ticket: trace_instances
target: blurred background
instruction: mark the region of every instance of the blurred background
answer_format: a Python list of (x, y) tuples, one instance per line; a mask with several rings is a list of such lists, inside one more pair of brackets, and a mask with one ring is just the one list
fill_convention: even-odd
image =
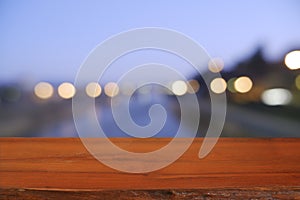
[[(77, 137), (72, 114), (72, 99), (77, 91), (84, 91), (89, 98), (94, 98), (99, 123), (109, 137), (130, 137), (116, 125), (111, 112), (111, 99), (115, 98), (122, 107), (122, 98), (132, 93), (129, 107), (133, 120), (139, 125), (144, 126), (151, 122), (147, 112), (152, 105), (158, 103), (165, 107), (168, 117), (164, 127), (155, 137), (173, 137), (180, 123), (180, 112), (177, 98), (196, 94), (199, 101), (201, 116), (197, 135), (200, 137), (205, 135), (210, 119), (210, 100), (208, 90), (217, 95), (225, 93), (228, 101), (227, 114), (222, 137), (300, 137), (300, 1), (294, 0), (239, 1), (235, 0), (223, 1), (214, 0), (181, 2), (177, 1), (80, 1), (56, 0), (34, 1), (0, 0), (0, 136), (39, 137)], [(178, 57), (169, 53), (151, 50), (141, 50), (121, 57), (113, 63), (98, 82), (92, 82), (81, 88), (75, 88), (73, 84), (79, 67), (91, 51), (100, 43), (111, 36), (130, 29), (143, 27), (158, 27), (172, 29), (185, 34), (192, 38), (206, 49), (211, 58), (207, 65), (203, 67), (203, 74), (221, 73), (222, 78), (213, 79), (208, 86), (193, 67)], [(149, 62), (167, 64), (182, 73), (189, 80), (170, 80), (166, 77), (162, 77), (166, 82), (168, 89), (152, 84), (137, 89), (135, 81), (120, 85), (116, 83), (121, 76), (129, 70), (138, 65)], [(188, 123), (186, 126), (186, 137), (190, 136)], [(142, 74), (136, 79), (142, 79), (148, 74)]]

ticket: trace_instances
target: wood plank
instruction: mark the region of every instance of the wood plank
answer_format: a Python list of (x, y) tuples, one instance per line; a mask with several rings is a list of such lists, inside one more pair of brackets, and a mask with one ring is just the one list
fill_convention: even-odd
[[(174, 195), (176, 192), (190, 194), (184, 190), (192, 190), (192, 194), (204, 195), (213, 191), (225, 192), (228, 196), (238, 191), (246, 193), (261, 192), (270, 195), (286, 194), (294, 198), (299, 197), (300, 181), (300, 139), (287, 138), (265, 139), (233, 138), (221, 138), (210, 154), (204, 159), (198, 159), (198, 152), (203, 139), (197, 138), (185, 154), (173, 164), (155, 172), (140, 174), (132, 174), (120, 172), (103, 165), (91, 156), (78, 138), (0, 138), (0, 194), (13, 196), (23, 194), (39, 195), (44, 192), (55, 191), (65, 194), (74, 195), (85, 192), (107, 194), (103, 191), (115, 191), (111, 194), (121, 193), (125, 195), (136, 194), (153, 195), (150, 190), (157, 190), (157, 195), (163, 190), (162, 194)], [(150, 139), (115, 138), (111, 140), (117, 145), (125, 149), (135, 152), (145, 152), (160, 148), (171, 140), (167, 138)]]
[(135, 200), (148, 199), (152, 200), (163, 199), (173, 199), (180, 200), (185, 199), (192, 200), (190, 199), (205, 200), (210, 200), (214, 199), (219, 200), (224, 200), (228, 199), (232, 200), (239, 199), (243, 200), (248, 199), (271, 200), (286, 199), (290, 200), (295, 199), (300, 199), (300, 189), (282, 188), (275, 188), (271, 189), (261, 188), (253, 188), (251, 189), (211, 189), (177, 190), (111, 190), (97, 191), (93, 190), (89, 191), (62, 191), (44, 190), (22, 189), (12, 189), (0, 190), (0, 199), (28, 199), (32, 200), (51, 199), (57, 200), (58, 199), (87, 200), (106, 199), (110, 200), (111, 199)]

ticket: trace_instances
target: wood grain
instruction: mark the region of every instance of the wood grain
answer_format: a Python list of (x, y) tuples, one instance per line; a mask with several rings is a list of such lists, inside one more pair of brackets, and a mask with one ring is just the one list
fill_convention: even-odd
[[(232, 197), (237, 194), (253, 194), (257, 192), (266, 198), (277, 198), (280, 194), (282, 198), (293, 199), (299, 199), (300, 179), (300, 139), (285, 138), (267, 139), (221, 138), (210, 154), (204, 159), (198, 159), (198, 152), (203, 139), (197, 138), (185, 154), (174, 163), (158, 171), (142, 174), (132, 174), (116, 171), (100, 163), (89, 154), (78, 138), (0, 138), (0, 193), (0, 197), (9, 197), (18, 199), (17, 195), (21, 195), (25, 198), (27, 194), (31, 194), (32, 199), (38, 199), (41, 194), (53, 195), (54, 194), (69, 195), (74, 199), (79, 194), (88, 194), (96, 196), (107, 195), (123, 194), (124, 198), (136, 194), (137, 199), (146, 194), (149, 199), (158, 195), (163, 195), (167, 198), (182, 199), (184, 195), (194, 194), (201, 199), (214, 192), (220, 192), (219, 198), (225, 194)], [(142, 139), (116, 138), (111, 140), (117, 145), (127, 150), (135, 152), (147, 152), (162, 147), (171, 140), (167, 138), (153, 139)]]

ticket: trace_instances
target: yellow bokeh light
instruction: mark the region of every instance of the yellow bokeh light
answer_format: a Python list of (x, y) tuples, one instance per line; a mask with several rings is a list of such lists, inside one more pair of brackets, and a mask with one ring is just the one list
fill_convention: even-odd
[(225, 92), (227, 85), (226, 81), (222, 78), (216, 78), (212, 80), (210, 84), (210, 87), (213, 92), (217, 94), (221, 94), (221, 93)]
[(193, 94), (199, 91), (200, 86), (198, 81), (196, 80), (191, 80), (188, 82), (188, 86), (187, 91), (188, 93)]
[(61, 98), (65, 99), (69, 99), (73, 97), (75, 95), (76, 91), (76, 90), (72, 83), (66, 82), (62, 83), (58, 88), (58, 93)]
[(49, 83), (45, 82), (41, 82), (37, 84), (34, 88), (34, 92), (37, 97), (41, 99), (47, 99), (51, 98), (54, 92), (53, 86)]
[(86, 92), (89, 97), (95, 98), (101, 95), (102, 90), (100, 85), (98, 84), (100, 83), (93, 82), (89, 83), (86, 87)]
[(289, 69), (293, 70), (300, 69), (300, 50), (296, 50), (298, 51), (293, 51), (289, 53), (285, 56), (285, 64)]
[(222, 59), (220, 58), (213, 58), (209, 61), (208, 66), (209, 70), (214, 73), (217, 73), (221, 71), (224, 67), (224, 63)]
[(188, 87), (187, 89), (187, 84), (183, 81), (180, 80), (176, 81), (172, 84), (171, 89), (172, 87), (172, 91), (175, 95), (180, 96), (184, 95), (187, 91)]
[(249, 92), (252, 88), (253, 84), (252, 80), (249, 77), (243, 76), (238, 78), (234, 81), (234, 87), (237, 92), (241, 93), (245, 93)]
[(113, 82), (110, 82), (106, 84), (104, 88), (104, 91), (107, 96), (112, 97), (116, 97), (114, 96), (118, 95), (119, 91), (119, 88), (117, 84)]
[(298, 75), (295, 80), (295, 84), (298, 90), (299, 89), (300, 91), (300, 75)]

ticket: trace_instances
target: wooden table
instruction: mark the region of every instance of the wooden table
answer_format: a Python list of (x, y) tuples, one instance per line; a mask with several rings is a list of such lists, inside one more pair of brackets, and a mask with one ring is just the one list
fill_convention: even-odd
[[(203, 139), (199, 138), (195, 139), (188, 151), (174, 163), (158, 171), (142, 174), (130, 174), (117, 171), (104, 165), (92, 157), (78, 138), (0, 138), (0, 199), (49, 199), (117, 199), (236, 199), (300, 199), (300, 139), (263, 139), (221, 138), (210, 154), (205, 159), (198, 159), (198, 153)], [(124, 149), (136, 152), (145, 152), (160, 148), (171, 140), (167, 138), (151, 139), (145, 139), (113, 138), (113, 142)]]

